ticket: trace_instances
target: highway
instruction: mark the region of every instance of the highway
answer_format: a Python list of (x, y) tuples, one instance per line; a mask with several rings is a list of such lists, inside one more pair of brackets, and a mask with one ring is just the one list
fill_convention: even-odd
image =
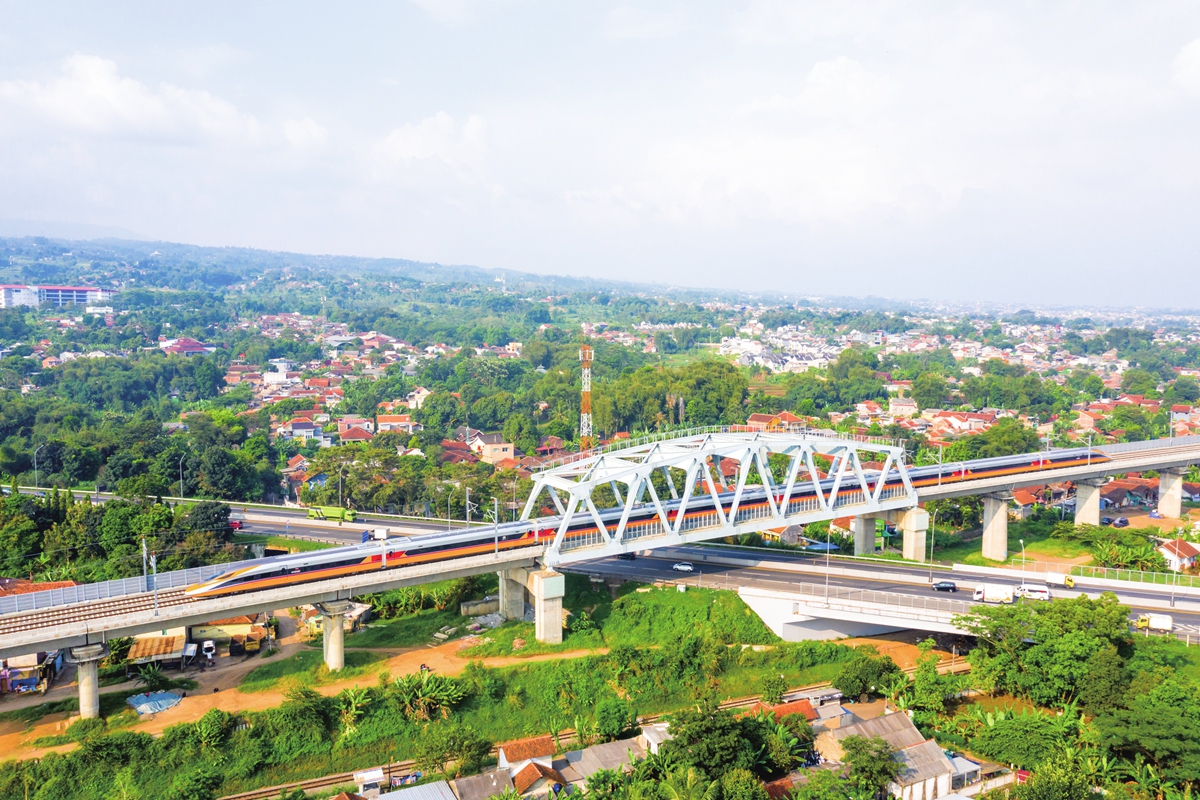
[[(563, 568), (577, 573), (623, 578), (640, 582), (671, 581), (710, 588), (735, 589), (741, 586), (786, 591), (797, 583), (824, 583), (824, 559), (773, 552), (749, 556), (712, 547), (696, 546), (665, 549), (632, 561), (610, 558)], [(934, 580), (953, 580), (960, 589), (957, 593), (935, 593), (928, 585), (930, 569), (891, 562), (831, 561), (833, 568), (847, 566), (879, 573), (879, 577), (829, 575), (829, 586), (891, 592), (919, 596), (932, 596), (969, 601), (972, 588), (985, 582), (1005, 584), (1015, 582), (957, 573), (947, 568), (934, 569)], [(1178, 632), (1200, 635), (1200, 599), (1177, 600), (1175, 609), (1163, 609), (1160, 604), (1167, 600), (1162, 594), (1128, 589), (1119, 593), (1120, 601), (1131, 607), (1131, 618), (1145, 612), (1171, 613)], [(705, 557), (719, 557), (723, 559), (768, 560), (807, 568), (803, 573), (764, 566), (740, 566), (702, 562)], [(1054, 598), (1086, 596), (1099, 597), (1102, 590), (1078, 588), (1068, 589), (1051, 587)], [(691, 574), (672, 571), (671, 565), (677, 561), (689, 561), (697, 571)], [(896, 580), (888, 575), (903, 575), (925, 583), (910, 583)]]

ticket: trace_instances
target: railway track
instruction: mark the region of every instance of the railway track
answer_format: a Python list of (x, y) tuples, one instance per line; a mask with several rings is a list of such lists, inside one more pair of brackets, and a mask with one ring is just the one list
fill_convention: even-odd
[[(154, 594), (146, 593), (90, 601), (73, 605), (52, 607), (35, 611), (21, 612), (0, 617), (0, 637), (17, 633), (92, 619), (108, 617), (151, 610), (155, 607)], [(157, 607), (161, 609), (195, 602), (195, 598), (187, 597), (184, 588), (162, 590), (157, 593)]]

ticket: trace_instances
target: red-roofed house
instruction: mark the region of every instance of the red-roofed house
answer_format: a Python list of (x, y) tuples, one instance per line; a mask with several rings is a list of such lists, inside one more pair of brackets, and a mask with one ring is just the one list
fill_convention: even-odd
[(1161, 545), (1157, 548), (1158, 552), (1162, 553), (1167, 562), (1169, 568), (1173, 571), (1180, 571), (1188, 569), (1195, 565), (1197, 556), (1200, 556), (1200, 547), (1181, 538), (1174, 540)]
[(374, 434), (358, 426), (351, 426), (339, 435), (343, 444), (353, 442), (365, 442), (370, 441), (374, 438)]

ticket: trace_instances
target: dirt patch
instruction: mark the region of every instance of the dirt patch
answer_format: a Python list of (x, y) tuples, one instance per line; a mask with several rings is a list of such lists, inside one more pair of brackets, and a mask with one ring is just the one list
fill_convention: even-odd
[[(905, 670), (915, 668), (920, 652), (919, 648), (914, 644), (898, 637), (912, 638), (912, 632), (897, 632), (899, 633), (872, 637), (854, 638), (837, 640), (837, 643), (855, 648), (866, 645), (874, 647), (880, 655), (885, 655), (891, 658), (900, 668)], [(949, 663), (956, 658), (951, 653), (936, 649), (932, 650), (943, 663)], [(961, 658), (955, 660), (962, 662)]]
[(1197, 509), (1184, 509), (1182, 519), (1159, 519), (1151, 518), (1148, 510), (1139, 511), (1127, 510), (1109, 510), (1104, 513), (1110, 516), (1123, 516), (1127, 518), (1132, 528), (1155, 528), (1167, 535), (1181, 529), (1191, 529), (1197, 516)]
[[(500, 667), (552, 659), (575, 658), (608, 652), (604, 649), (593, 651), (581, 650), (521, 657), (464, 658), (456, 653), (468, 644), (461, 641), (451, 641), (436, 646), (413, 648), (398, 652), (368, 675), (314, 687), (322, 695), (333, 696), (350, 687), (374, 686), (377, 682), (379, 673), (386, 670), (391, 677), (419, 672), (422, 664), (443, 675), (459, 675), (472, 660), (490, 667)], [(213, 692), (213, 685), (188, 695), (177, 705), (151, 718), (140, 721), (133, 729), (155, 735), (176, 724), (196, 721), (213, 707), (232, 713), (265, 710), (278, 706), (285, 700), (286, 686), (281, 684), (280, 689), (254, 693), (243, 693), (235, 688), (225, 688), (235, 683), (232, 671), (211, 674), (220, 691)], [(264, 660), (254, 659), (249, 666), (253, 668)]]

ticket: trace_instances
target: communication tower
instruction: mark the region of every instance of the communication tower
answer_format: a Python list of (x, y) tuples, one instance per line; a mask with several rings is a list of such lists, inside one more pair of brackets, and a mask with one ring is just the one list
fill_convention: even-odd
[(579, 351), (579, 358), (581, 362), (581, 405), (580, 428), (580, 452), (589, 449), (593, 446), (592, 421), (591, 384), (591, 367), (593, 359), (593, 351), (591, 346), (584, 344)]

